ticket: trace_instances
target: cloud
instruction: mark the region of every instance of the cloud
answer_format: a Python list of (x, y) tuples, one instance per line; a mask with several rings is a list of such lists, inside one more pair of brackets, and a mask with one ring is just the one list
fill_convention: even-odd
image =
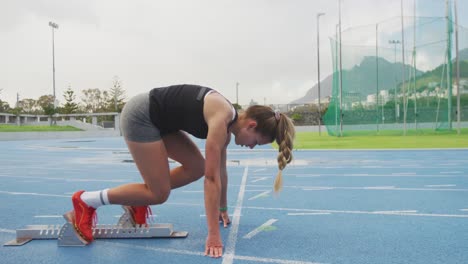
[(80, 23), (98, 24), (98, 17), (94, 10), (94, 1), (90, 0), (69, 0), (65, 1), (57, 0), (36, 0), (32, 1), (24, 0), (15, 0), (13, 1), (3, 1), (0, 5), (0, 28), (4, 31), (11, 31), (27, 22), (29, 16), (43, 18), (62, 22), (65, 21), (74, 21)]
[[(3, 88), (2, 98), (7, 97), (11, 104), (19, 91), (21, 98), (34, 98), (50, 92), (52, 82), (50, 29), (47, 25), (51, 20), (61, 25), (56, 34), (57, 93), (59, 97), (69, 85), (79, 94), (81, 90), (89, 88), (107, 89), (111, 86), (113, 76), (118, 75), (123, 82), (129, 97), (156, 87), (178, 83), (197, 83), (210, 86), (219, 90), (231, 100), (235, 99), (235, 83), (240, 82), (239, 103), (247, 105), (251, 98), (262, 103), (266, 97), (267, 103), (286, 103), (303, 96), (306, 91), (316, 83), (317, 73), (316, 13), (325, 12), (320, 21), (321, 78), (332, 73), (332, 50), (329, 37), (335, 35), (338, 18), (338, 1), (318, 0), (296, 0), (292, 1), (276, 0), (173, 0), (169, 1), (157, 0), (17, 0), (0, 2), (0, 43), (4, 44), (0, 52), (0, 89)], [(343, 0), (342, 5), (343, 30), (368, 24), (369, 32), (354, 34), (361, 42), (371, 47), (375, 42), (375, 22), (400, 15), (400, 0)], [(395, 30), (387, 29), (386, 35), (382, 35), (381, 43), (396, 37), (399, 29), (397, 24)], [(418, 15), (442, 13), (443, 6), (437, 5), (438, 10), (421, 10)], [(413, 1), (404, 1), (405, 14), (412, 15)], [(394, 58), (393, 46), (389, 45), (385, 55), (389, 60)], [(417, 5), (427, 9), (429, 5), (417, 0)], [(465, 4), (459, 1), (461, 14)], [(426, 62), (431, 62), (428, 58), (422, 56)]]

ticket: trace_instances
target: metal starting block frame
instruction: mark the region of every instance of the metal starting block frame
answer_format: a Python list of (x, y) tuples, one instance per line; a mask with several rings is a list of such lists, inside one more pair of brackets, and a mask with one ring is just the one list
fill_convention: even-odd
[[(160, 224), (134, 225), (130, 214), (128, 210), (124, 208), (125, 212), (120, 218), (117, 225), (97, 225), (93, 229), (93, 235), (94, 239), (119, 239), (158, 238), (184, 238), (188, 236), (188, 232), (184, 231), (173, 231), (173, 224)], [(76, 230), (72, 222), (72, 214), (68, 213), (63, 216), (68, 221), (63, 225), (29, 225), (22, 229), (16, 229), (16, 238), (4, 244), (4, 246), (21, 246), (33, 240), (58, 239), (58, 246), (84, 246), (89, 243), (80, 236)]]

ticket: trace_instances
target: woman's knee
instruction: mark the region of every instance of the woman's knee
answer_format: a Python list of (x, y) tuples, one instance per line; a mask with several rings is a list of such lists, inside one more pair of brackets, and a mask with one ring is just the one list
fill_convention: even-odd
[(155, 205), (160, 204), (161, 204), (167, 201), (169, 197), (171, 192), (171, 188), (170, 187), (168, 188), (158, 188), (157, 190), (153, 190), (149, 189), (151, 193), (151, 204)]
[(190, 169), (192, 173), (194, 180), (194, 181), (200, 179), (205, 173), (205, 159), (202, 157), (200, 157), (195, 160)]

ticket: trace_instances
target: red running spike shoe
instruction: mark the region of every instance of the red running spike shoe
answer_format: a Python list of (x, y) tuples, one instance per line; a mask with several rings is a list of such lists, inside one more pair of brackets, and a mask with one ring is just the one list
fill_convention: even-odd
[(149, 219), (152, 214), (151, 207), (149, 206), (123, 206), (125, 211), (129, 212), (132, 217), (132, 223), (134, 226), (137, 225), (147, 225), (147, 219)]
[(93, 242), (93, 232), (92, 228), (95, 227), (96, 221), (97, 220), (96, 215), (96, 209), (87, 205), (81, 198), (81, 194), (85, 191), (81, 190), (73, 194), (72, 199), (74, 210), (74, 221), (73, 223), (75, 228), (82, 238), (83, 238), (88, 242)]

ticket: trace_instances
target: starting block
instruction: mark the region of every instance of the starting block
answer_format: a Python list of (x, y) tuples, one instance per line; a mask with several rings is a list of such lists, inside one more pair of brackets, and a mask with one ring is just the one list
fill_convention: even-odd
[[(125, 212), (120, 218), (117, 225), (96, 225), (93, 229), (93, 235), (94, 239), (121, 239), (156, 238), (184, 238), (188, 236), (188, 232), (184, 231), (173, 231), (173, 224), (159, 224), (137, 225), (133, 224), (130, 212), (124, 207)], [(16, 238), (4, 244), (4, 246), (21, 246), (33, 240), (57, 239), (59, 246), (84, 246), (89, 243), (78, 234), (72, 222), (73, 217), (73, 213), (69, 212), (64, 215), (66, 222), (64, 225), (29, 225), (22, 229), (16, 230)]]

